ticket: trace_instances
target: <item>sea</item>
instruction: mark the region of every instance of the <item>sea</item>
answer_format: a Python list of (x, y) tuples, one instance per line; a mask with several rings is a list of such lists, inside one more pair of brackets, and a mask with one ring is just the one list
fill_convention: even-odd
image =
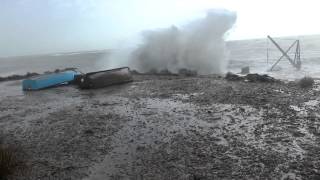
[[(301, 48), (301, 58), (302, 66), (300, 70), (298, 70), (289, 63), (288, 59), (283, 58), (273, 71), (269, 71), (272, 66), (282, 55), (280, 51), (269, 41), (265, 39), (230, 41), (226, 43), (227, 49), (229, 54), (228, 57), (229, 65), (226, 71), (236, 73), (240, 73), (242, 67), (250, 67), (250, 72), (252, 73), (267, 74), (279, 79), (289, 80), (293, 80), (308, 76), (320, 79), (320, 36), (304, 36), (302, 37), (279, 38), (275, 39), (285, 51), (295, 40), (300, 40)], [(56, 69), (73, 68), (77, 68), (83, 73), (106, 69), (101, 64), (107, 63), (111, 50), (100, 50), (96, 51), (89, 51), (58, 53), (37, 55), (6, 57), (0, 57), (0, 76), (4, 77), (16, 74), (22, 75), (31, 72), (43, 73), (47, 71), (53, 71)], [(287, 54), (293, 58), (296, 49), (294, 48)]]

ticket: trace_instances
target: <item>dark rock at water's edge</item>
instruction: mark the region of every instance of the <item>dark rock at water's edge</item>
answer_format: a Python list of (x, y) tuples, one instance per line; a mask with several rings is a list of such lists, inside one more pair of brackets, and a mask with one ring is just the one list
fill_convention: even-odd
[(197, 76), (198, 75), (197, 71), (193, 70), (184, 69), (180, 69), (179, 71), (179, 75), (190, 76)]
[(5, 77), (0, 77), (0, 82), (5, 81), (19, 80), (32, 77), (34, 76), (41, 75), (37, 73), (32, 72), (34, 73), (30, 73), (28, 72), (27, 74), (23, 75), (13, 75)]
[(152, 69), (147, 72), (143, 73), (140, 72), (136, 70), (131, 70), (131, 74), (138, 75), (161, 75), (178, 76), (186, 76), (190, 77), (192, 76), (196, 76), (198, 75), (197, 71), (193, 70), (186, 69), (182, 68), (183, 69), (179, 69), (177, 73), (174, 73), (172, 72), (167, 69), (160, 70), (160, 71), (156, 69)]
[[(41, 74), (34, 72), (29, 72), (24, 75), (19, 75), (15, 74), (10, 76), (4, 77), (0, 77), (0, 82), (7, 81), (20, 80), (33, 77), (36, 76), (41, 75)], [(77, 69), (75, 68), (67, 68), (63, 69), (57, 69), (53, 71), (47, 71), (42, 74), (48, 74), (57, 73), (65, 71), (69, 71), (71, 70), (73, 71)]]
[(246, 80), (248, 80), (250, 82), (274, 82), (278, 81), (276, 79), (270, 76), (266, 75), (253, 74), (249, 74), (245, 76)]
[(278, 80), (268, 75), (264, 74), (265, 75), (255, 74), (248, 74), (245, 76), (240, 76), (236, 74), (234, 74), (230, 72), (228, 72), (224, 78), (230, 81), (239, 81), (256, 82), (265, 82), (272, 83), (280, 81)]
[(166, 69), (159, 71), (156, 69), (152, 69), (146, 72), (139, 72), (138, 70), (132, 69), (134, 70), (130, 70), (130, 73), (134, 75), (177, 75), (173, 73), (172, 73), (168, 70)]
[[(67, 68), (63, 69), (56, 69), (53, 73), (57, 73), (67, 71), (75, 71), (78, 69), (76, 68)], [(48, 71), (50, 72), (48, 72), (49, 74), (53, 72)]]
[(238, 75), (234, 74), (230, 72), (228, 72), (225, 77), (225, 79), (229, 80), (230, 81), (239, 81), (244, 80), (244, 78)]

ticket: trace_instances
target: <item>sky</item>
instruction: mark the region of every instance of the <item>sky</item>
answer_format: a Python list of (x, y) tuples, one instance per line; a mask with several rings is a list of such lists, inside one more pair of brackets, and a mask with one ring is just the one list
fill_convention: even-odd
[(275, 36), (285, 36), (311, 34), (320, 34), (320, 25), (317, 19), (320, 15), (319, 7), (320, 3), (316, 0), (200, 0), (0, 0), (0, 57), (7, 56), (15, 56), (33, 54), (41, 54), (57, 52), (102, 49), (116, 48), (136, 37), (143, 30), (168, 27), (174, 24), (178, 26), (185, 24), (192, 20), (203, 16), (208, 9), (217, 8), (223, 8), (237, 13), (237, 21), (234, 27), (229, 34), (228, 40), (243, 39), (264, 38), (268, 35)]

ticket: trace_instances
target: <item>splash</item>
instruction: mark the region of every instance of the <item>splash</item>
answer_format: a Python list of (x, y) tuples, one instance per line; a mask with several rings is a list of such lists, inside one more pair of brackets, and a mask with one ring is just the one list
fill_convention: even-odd
[(210, 10), (204, 18), (192, 22), (180, 28), (175, 26), (165, 29), (143, 32), (143, 43), (138, 46), (131, 54), (129, 58), (129, 66), (142, 72), (147, 72), (153, 70), (168, 70), (171, 72), (175, 73), (182, 69), (186, 69), (196, 71), (200, 74), (219, 74), (224, 73), (228, 64), (227, 55), (227, 51), (225, 47), (225, 38), (227, 33), (233, 26), (236, 20), (236, 13), (225, 10)]

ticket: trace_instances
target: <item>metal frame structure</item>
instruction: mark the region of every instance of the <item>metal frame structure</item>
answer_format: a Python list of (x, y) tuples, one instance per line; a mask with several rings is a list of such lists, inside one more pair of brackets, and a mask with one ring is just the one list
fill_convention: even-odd
[[(273, 71), (274, 68), (285, 56), (293, 66), (298, 70), (302, 69), (301, 68), (301, 55), (300, 42), (299, 40), (295, 40), (293, 44), (285, 51), (284, 51), (274, 39), (269, 36), (267, 36), (269, 40), (273, 43), (282, 54), (282, 56), (274, 63), (270, 69), (270, 71)], [(288, 54), (289, 52), (295, 45), (296, 47), (294, 59), (291, 58)], [(267, 61), (269, 61), (269, 56), (267, 51)]]

